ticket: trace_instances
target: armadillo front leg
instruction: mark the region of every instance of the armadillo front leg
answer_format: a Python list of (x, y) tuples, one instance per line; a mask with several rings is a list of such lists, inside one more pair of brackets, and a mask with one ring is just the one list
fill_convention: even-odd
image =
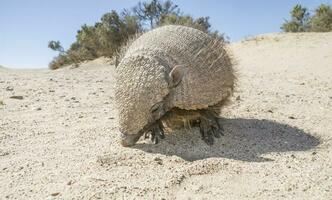
[(223, 129), (218, 122), (218, 118), (210, 111), (206, 110), (203, 110), (199, 112), (201, 114), (199, 122), (200, 130), (202, 137), (203, 140), (209, 145), (213, 145), (214, 141), (214, 137), (219, 138), (220, 138), (221, 135), (223, 135)]
[(164, 139), (165, 137), (163, 128), (164, 128), (162, 124), (161, 120), (156, 121), (153, 125), (152, 125), (150, 129), (145, 135), (145, 137), (148, 137), (149, 132), (150, 133), (151, 139), (151, 141), (155, 144), (157, 144), (159, 141), (159, 139)]

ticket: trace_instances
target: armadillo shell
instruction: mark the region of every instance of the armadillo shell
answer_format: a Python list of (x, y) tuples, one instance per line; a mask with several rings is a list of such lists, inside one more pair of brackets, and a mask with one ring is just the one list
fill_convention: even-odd
[[(117, 89), (117, 103), (119, 107), (119, 112), (120, 127), (124, 128), (127, 132), (135, 132), (139, 127), (142, 128), (151, 122), (151, 113), (146, 112), (159, 102), (167, 104), (167, 111), (175, 107), (187, 110), (193, 110), (206, 108), (214, 105), (229, 97), (233, 89), (234, 81), (234, 77), (231, 60), (224, 47), (224, 43), (218, 39), (214, 38), (199, 30), (184, 26), (172, 25), (157, 28), (142, 35), (133, 42), (128, 48), (117, 69), (118, 74)], [(183, 66), (186, 72), (181, 81), (176, 87), (172, 88), (169, 87), (168, 73), (177, 65)], [(135, 117), (131, 112), (128, 108), (135, 109)]]
[(230, 58), (226, 51), (224, 43), (220, 39), (214, 38), (199, 30), (185, 26), (173, 25), (169, 25), (154, 29), (144, 34), (135, 41), (128, 49), (126, 56), (140, 55), (149, 56), (153, 58), (163, 65), (168, 73), (175, 65), (182, 65), (187, 69), (186, 73), (181, 82), (174, 90), (170, 104), (175, 107), (189, 110), (206, 108), (209, 106), (214, 105), (228, 97), (232, 93), (235, 78), (233, 72), (232, 63)]

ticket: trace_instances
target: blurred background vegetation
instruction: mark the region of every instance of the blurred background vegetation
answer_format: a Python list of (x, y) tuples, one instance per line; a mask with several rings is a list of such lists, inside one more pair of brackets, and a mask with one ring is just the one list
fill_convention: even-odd
[(113, 58), (117, 53), (122, 45), (126, 43), (129, 38), (134, 35), (151, 29), (160, 26), (170, 24), (180, 24), (196, 28), (213, 35), (223, 38), (223, 35), (215, 31), (211, 31), (210, 28), (209, 17), (204, 17), (194, 18), (189, 15), (183, 14), (179, 7), (169, 0), (164, 1), (158, 0), (153, 0), (148, 2), (139, 2), (136, 6), (131, 9), (124, 9), (120, 14), (113, 10), (109, 13), (104, 14), (99, 22), (96, 22), (94, 26), (83, 25), (77, 33), (75, 42), (71, 44), (70, 48), (68, 50), (64, 50), (59, 41), (50, 41), (48, 47), (55, 51), (59, 51), (59, 55), (53, 59), (49, 66), (52, 69), (56, 69), (66, 65), (77, 64), (83, 61), (90, 60), (103, 56)]
[(284, 24), (282, 24), (281, 29), (285, 32), (327, 32), (332, 31), (332, 11), (331, 6), (326, 4), (322, 4), (316, 8), (312, 14), (308, 11), (308, 9), (298, 4), (294, 6), (290, 13), (291, 17), (291, 19), (290, 20), (286, 20)]
[[(159, 26), (171, 24), (177, 24), (184, 25), (196, 28), (216, 37), (218, 37), (226, 41), (224, 35), (216, 31), (212, 31), (209, 17), (202, 17), (194, 18), (188, 14), (184, 14), (179, 7), (170, 0), (163, 1), (161, 0), (153, 0), (145, 2), (140, 2), (134, 7), (130, 9), (124, 9), (120, 14), (114, 10), (103, 15), (100, 20), (92, 26), (84, 25), (77, 31), (76, 40), (67, 50), (64, 50), (59, 41), (49, 41), (48, 47), (60, 53), (48, 66), (52, 69), (57, 69), (70, 64), (78, 65), (81, 61), (92, 60), (102, 56), (116, 59), (115, 58), (121, 47), (132, 37), (138, 33), (144, 32)], [(332, 31), (332, 10), (330, 6), (326, 4), (322, 4), (311, 13), (309, 13), (308, 9), (300, 5), (294, 6), (290, 13), (291, 19), (284, 22), (280, 28), (285, 32), (321, 32)]]

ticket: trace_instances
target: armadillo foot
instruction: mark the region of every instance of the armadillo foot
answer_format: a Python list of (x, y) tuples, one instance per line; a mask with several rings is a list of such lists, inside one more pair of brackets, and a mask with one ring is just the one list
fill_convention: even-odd
[(154, 125), (152, 125), (150, 130), (145, 133), (145, 138), (148, 138), (150, 134), (151, 138), (151, 141), (155, 144), (157, 144), (158, 143), (160, 139), (164, 139), (165, 137), (163, 129), (163, 125), (162, 125), (161, 121), (157, 121)]
[(201, 114), (199, 126), (202, 137), (202, 141), (203, 140), (209, 145), (213, 145), (214, 143), (214, 137), (219, 138), (223, 135), (223, 128), (218, 122), (217, 117), (210, 112), (208, 111), (202, 111)]

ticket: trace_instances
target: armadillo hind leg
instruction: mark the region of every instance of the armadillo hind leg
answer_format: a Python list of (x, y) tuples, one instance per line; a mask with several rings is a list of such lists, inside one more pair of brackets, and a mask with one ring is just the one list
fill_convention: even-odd
[(214, 137), (219, 138), (223, 135), (223, 127), (219, 124), (218, 119), (218, 117), (212, 112), (208, 110), (201, 110), (200, 113), (199, 125), (201, 134), (202, 136), (202, 140), (203, 140), (209, 145), (213, 145), (214, 141)]
[(151, 141), (155, 144), (157, 144), (158, 143), (160, 139), (164, 139), (165, 137), (164, 132), (164, 128), (161, 121), (160, 120), (156, 121), (151, 127), (150, 130), (148, 130), (145, 134), (145, 138), (148, 138), (150, 134)]

